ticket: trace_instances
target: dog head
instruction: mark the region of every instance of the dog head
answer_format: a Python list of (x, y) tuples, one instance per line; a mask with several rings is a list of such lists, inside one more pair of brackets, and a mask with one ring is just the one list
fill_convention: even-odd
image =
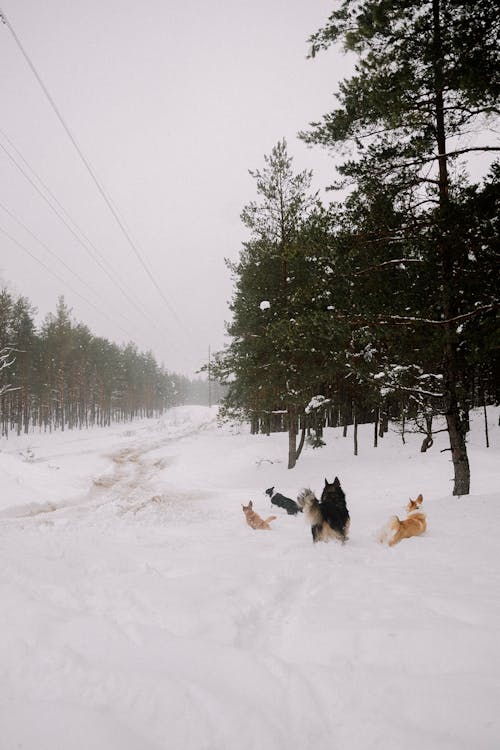
[(274, 486), (265, 490), (265, 494), (266, 494), (270, 497), (272, 497), (274, 493)]
[(345, 495), (340, 484), (338, 477), (335, 477), (334, 481), (330, 484), (325, 477), (325, 485), (321, 497), (321, 502), (329, 501), (340, 502), (338, 501), (345, 503)]
[(419, 509), (423, 501), (423, 497), (420, 493), (417, 498), (413, 501), (410, 497), (407, 507), (408, 514), (409, 513), (413, 512)]
[(243, 511), (245, 514), (253, 510), (253, 503), (251, 499), (246, 507), (243, 503), (242, 506)]

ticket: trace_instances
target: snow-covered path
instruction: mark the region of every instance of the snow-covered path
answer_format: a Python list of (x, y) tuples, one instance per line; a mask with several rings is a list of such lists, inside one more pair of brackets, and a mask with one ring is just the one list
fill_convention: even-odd
[[(214, 410), (188, 406), (168, 413), (162, 420), (68, 435), (30, 436), (1, 442), (0, 561), (0, 750), (310, 750), (491, 749), (500, 747), (500, 553), (497, 539), (500, 511), (497, 414), (491, 413), (491, 449), (484, 449), (479, 416), (470, 440), (474, 495), (459, 500), (450, 496), (449, 453), (419, 453), (419, 436), (409, 436), (405, 446), (394, 432), (387, 435), (376, 450), (371, 447), (371, 427), (361, 434), (359, 457), (353, 457), (350, 441), (329, 429), (326, 449), (306, 451), (293, 473), (285, 469), (286, 436), (249, 436), (245, 429), (217, 428)], [(240, 504), (253, 498), (257, 512), (267, 515), (271, 507), (262, 490), (271, 485), (293, 498), (305, 484), (320, 492), (325, 475), (331, 480), (338, 473), (353, 517), (349, 544), (313, 544), (302, 516), (290, 517), (278, 509), (272, 532), (254, 532), (245, 523)], [(421, 491), (430, 526), (425, 536), (388, 549), (375, 543), (377, 528)]]

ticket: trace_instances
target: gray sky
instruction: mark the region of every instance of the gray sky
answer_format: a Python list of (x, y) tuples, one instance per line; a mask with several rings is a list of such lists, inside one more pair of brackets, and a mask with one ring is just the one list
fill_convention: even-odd
[[(148, 277), (95, 186), (7, 28), (0, 24), (0, 227), (63, 279), (59, 282), (0, 230), (0, 280), (16, 293), (26, 295), (39, 309), (40, 319), (55, 309), (57, 297), (63, 293), (77, 320), (86, 323), (93, 332), (120, 343), (133, 339), (141, 350), (150, 349), (168, 369), (191, 375), (206, 360), (209, 344), (213, 351), (223, 347), (232, 283), (223, 258), (236, 259), (246, 234), (239, 217), (242, 207), (257, 194), (248, 170), (263, 167), (263, 157), (284, 136), (297, 171), (309, 167), (315, 172), (314, 188), (324, 187), (333, 177), (333, 163), (324, 149), (309, 149), (297, 139), (297, 132), (333, 107), (332, 93), (349, 67), (344, 57), (331, 51), (307, 61), (307, 37), (322, 25), (333, 7), (332, 0), (142, 0), (87, 0), (79, 4), (62, 0), (0, 0), (0, 5), (81, 148), (123, 218), (142, 258), (162, 291), (163, 298)], [(25, 162), (36, 172), (92, 244), (87, 252), (13, 163), (4, 149), (30, 174)], [(123, 292), (91, 257), (97, 253), (122, 286)], [(19, 225), (20, 220), (37, 239)]]

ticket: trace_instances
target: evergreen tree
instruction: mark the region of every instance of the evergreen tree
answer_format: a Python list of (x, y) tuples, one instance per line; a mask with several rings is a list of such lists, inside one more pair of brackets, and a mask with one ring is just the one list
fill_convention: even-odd
[(305, 396), (302, 382), (305, 351), (298, 345), (301, 310), (297, 310), (297, 290), (303, 282), (304, 260), (304, 230), (307, 220), (317, 203), (317, 197), (309, 193), (311, 173), (307, 171), (294, 174), (286, 143), (283, 139), (273, 149), (270, 155), (265, 157), (265, 168), (261, 171), (249, 172), (256, 180), (258, 200), (250, 203), (242, 210), (242, 221), (251, 233), (250, 240), (244, 243), (238, 263), (230, 265), (235, 283), (235, 291), (231, 307), (234, 321), (227, 327), (232, 340), (230, 347), (215, 358), (214, 371), (217, 378), (228, 384), (228, 394), (225, 400), (226, 408), (241, 409), (256, 425), (263, 422), (269, 432), (273, 420), (285, 416), (289, 439), (288, 468), (293, 468), (297, 459), (297, 438), (300, 414), (303, 410)]
[(34, 320), (35, 310), (26, 297), (19, 297), (14, 303), (12, 309), (12, 317), (10, 332), (15, 360), (13, 367), (12, 376), (17, 385), (15, 397), (16, 402), (15, 407), (17, 414), (17, 427), (18, 435), (22, 430), (28, 432), (31, 415), (33, 383), (35, 377), (32, 355), (36, 337)]
[(59, 299), (55, 314), (47, 315), (39, 332), (34, 325), (34, 309), (25, 297), (14, 298), (5, 288), (0, 293), (0, 427), (2, 435), (7, 435), (11, 429), (28, 431), (35, 427), (46, 430), (80, 428), (94, 425), (107, 426), (113, 421), (160, 415), (165, 408), (184, 402), (189, 385), (183, 387), (183, 378), (168, 372), (157, 364), (151, 352), (141, 353), (133, 343), (121, 347), (103, 338), (94, 337), (88, 327), (74, 321), (63, 297)]
[[(405, 245), (416, 250), (422, 278), (413, 287), (420, 292), (414, 305), (408, 303), (405, 315), (390, 313), (378, 319), (379, 326), (407, 326), (406, 337), (419, 327), (439, 350), (443, 400), (454, 469), (454, 495), (469, 493), (470, 472), (465, 440), (467, 404), (465, 375), (458, 331), (461, 322), (475, 320), (478, 324), (495, 310), (495, 304), (463, 306), (465, 280), (462, 269), (465, 247), (458, 219), (462, 217), (453, 172), (460, 157), (494, 149), (487, 144), (462, 145), (459, 137), (498, 113), (498, 49), (499, 14), (495, 3), (489, 0), (472, 3), (461, 0), (435, 0), (402, 2), (398, 0), (344, 0), (322, 29), (311, 38), (313, 55), (339, 41), (357, 57), (355, 74), (342, 82), (338, 95), (338, 107), (304, 135), (305, 140), (330, 147), (350, 145), (354, 154), (338, 171), (357, 186), (359, 194), (373, 194), (373, 187), (390, 196), (391, 210), (401, 214)], [(396, 269), (391, 251), (401, 232), (396, 226), (387, 234), (385, 226), (380, 226), (363, 245), (365, 250), (364, 270), (378, 276), (380, 286), (388, 284), (387, 271)], [(375, 234), (383, 251), (375, 264), (369, 260)]]

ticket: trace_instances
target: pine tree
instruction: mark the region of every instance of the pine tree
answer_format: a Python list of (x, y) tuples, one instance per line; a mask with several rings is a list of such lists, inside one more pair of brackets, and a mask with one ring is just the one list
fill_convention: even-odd
[[(402, 2), (398, 0), (344, 0), (322, 29), (311, 38), (313, 55), (339, 41), (357, 57), (355, 74), (341, 83), (337, 108), (303, 136), (307, 141), (332, 147), (349, 144), (354, 155), (339, 170), (342, 176), (367, 192), (366, 184), (390, 194), (393, 210), (402, 213), (407, 245), (416, 245), (422, 273), (433, 280), (426, 286), (420, 280), (414, 289), (424, 290), (433, 298), (426, 310), (417, 304), (402, 315), (384, 316), (378, 324), (405, 326), (414, 331), (417, 320), (431, 339), (439, 341), (445, 413), (454, 468), (454, 495), (469, 493), (470, 472), (465, 439), (467, 403), (461, 343), (456, 332), (462, 320), (481, 320), (495, 311), (494, 300), (483, 306), (464, 307), (462, 264), (465, 247), (456, 221), (460, 214), (453, 171), (462, 157), (495, 149), (486, 143), (462, 145), (461, 136), (498, 114), (499, 77), (498, 36), (500, 21), (496, 4), (489, 0), (472, 3), (461, 0), (435, 0)], [(384, 265), (383, 254), (372, 268), (382, 285), (388, 283), (385, 273), (392, 265)], [(390, 250), (396, 233), (385, 234), (379, 226), (378, 242)], [(365, 259), (365, 271), (371, 264)], [(394, 259), (389, 251), (387, 261)]]
[(297, 290), (301, 284), (301, 272), (304, 268), (304, 225), (317, 203), (317, 196), (309, 194), (311, 173), (306, 170), (295, 175), (292, 165), (292, 158), (288, 155), (286, 141), (282, 139), (265, 158), (265, 169), (249, 172), (256, 180), (258, 200), (250, 203), (243, 209), (242, 220), (252, 235), (243, 246), (238, 263), (229, 265), (235, 282), (235, 292), (231, 306), (233, 320), (227, 329), (232, 339), (230, 347), (215, 358), (214, 375), (230, 387), (225, 402), (226, 408), (241, 409), (254, 422), (264, 421), (269, 431), (273, 418), (285, 414), (289, 438), (288, 467), (293, 468), (297, 459), (297, 438), (300, 414), (305, 405), (301, 382), (304, 365), (304, 351), (298, 344)]

